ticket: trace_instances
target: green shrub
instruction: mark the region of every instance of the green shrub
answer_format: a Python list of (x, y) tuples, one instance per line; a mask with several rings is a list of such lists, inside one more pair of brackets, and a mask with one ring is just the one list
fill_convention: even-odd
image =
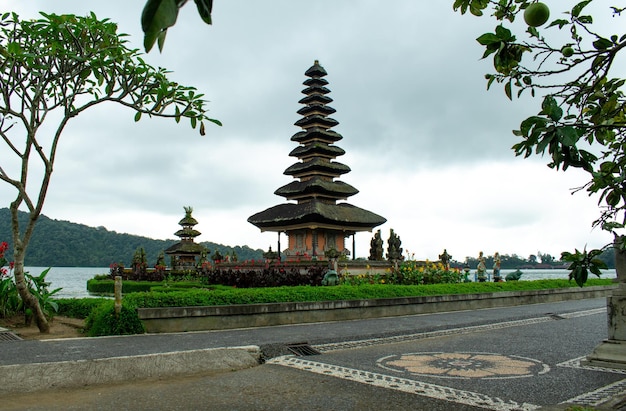
[[(124, 297), (124, 301), (134, 306), (144, 308), (247, 304), (285, 302), (304, 302), (338, 300), (348, 300), (405, 297), (427, 296), (453, 294), (465, 294), (512, 291), (535, 290), (557, 288), (577, 287), (575, 282), (563, 279), (555, 280), (518, 281), (514, 282), (454, 283), (426, 285), (398, 285), (378, 284), (344, 285), (329, 287), (301, 286), (269, 287), (238, 289), (240, 288), (223, 288), (211, 290), (194, 289), (185, 291), (134, 293)], [(586, 286), (603, 285), (612, 285), (612, 279), (590, 279)]]
[[(102, 280), (91, 279), (87, 281), (87, 292), (99, 294), (114, 294), (114, 280), (109, 279)], [(160, 282), (142, 281), (122, 281), (122, 293), (126, 294), (134, 292), (143, 292), (150, 291), (151, 287), (162, 284)]]
[[(199, 281), (178, 281), (174, 282), (164, 281), (163, 283), (159, 283), (152, 287), (151, 287), (150, 291), (168, 292), (175, 291), (180, 291), (192, 289), (203, 289), (205, 290), (219, 288), (225, 286), (214, 285), (210, 285), (204, 284)], [(230, 287), (224, 287), (227, 288), (232, 288)]]
[(78, 318), (82, 319), (87, 318), (94, 308), (110, 300), (103, 298), (83, 298), (79, 299), (62, 299), (56, 300), (58, 307), (58, 315), (74, 318)]
[(115, 305), (114, 301), (108, 301), (93, 309), (85, 321), (86, 331), (89, 336), (124, 335), (140, 334), (146, 331), (141, 321), (138, 317), (135, 307), (123, 303), (118, 317), (115, 312)]

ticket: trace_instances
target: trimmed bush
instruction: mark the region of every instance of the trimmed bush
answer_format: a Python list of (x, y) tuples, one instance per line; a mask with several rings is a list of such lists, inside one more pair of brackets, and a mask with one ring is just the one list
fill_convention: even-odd
[(115, 302), (110, 300), (93, 309), (85, 321), (86, 331), (89, 337), (112, 335), (124, 335), (141, 334), (145, 332), (143, 324), (138, 317), (135, 307), (123, 303), (118, 317), (115, 312)]
[(275, 263), (271, 265), (267, 264), (265, 268), (255, 267), (241, 267), (227, 268), (223, 269), (219, 268), (202, 271), (203, 281), (208, 284), (218, 284), (243, 288), (275, 287), (286, 286), (300, 286), (307, 285), (320, 286), (325, 273), (328, 269), (326, 263), (306, 266), (288, 266), (285, 264)]
[[(87, 291), (100, 294), (114, 294), (114, 280), (110, 279), (102, 280), (91, 279), (87, 281)], [(142, 281), (122, 281), (122, 293), (143, 292), (149, 291), (153, 286), (162, 284), (160, 282)]]
[[(137, 292), (146, 292), (157, 289), (161, 291), (176, 290), (199, 288), (214, 288), (219, 286), (211, 286), (204, 284), (199, 281), (173, 281), (175, 282), (163, 281), (156, 282), (150, 281), (144, 281), (122, 280), (122, 293), (127, 294)], [(101, 280), (91, 279), (87, 281), (87, 290), (92, 293), (103, 294), (114, 294), (114, 280), (108, 279)]]
[(58, 315), (74, 318), (84, 319), (88, 317), (92, 310), (98, 306), (110, 300), (103, 298), (84, 298), (80, 299), (63, 299), (55, 300), (58, 305)]
[[(237, 288), (209, 290), (199, 290), (160, 292), (134, 293), (124, 297), (124, 301), (134, 306), (144, 308), (224, 305), (287, 302), (304, 302), (338, 300), (350, 300), (458, 294), (487, 293), (492, 292), (534, 290), (557, 288), (577, 287), (576, 282), (564, 280), (543, 280), (515, 282), (503, 282), (465, 283), (403, 286), (383, 284), (364, 284), (356, 286), (344, 285), (325, 287), (303, 286), (251, 288), (241, 289)], [(608, 285), (613, 284), (612, 279), (590, 279), (585, 286)]]

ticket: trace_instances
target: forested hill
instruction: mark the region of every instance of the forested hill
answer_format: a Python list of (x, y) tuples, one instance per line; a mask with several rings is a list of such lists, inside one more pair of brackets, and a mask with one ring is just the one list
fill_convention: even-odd
[[(146, 253), (149, 266), (153, 266), (159, 253), (178, 241), (174, 239), (168, 240), (156, 240), (145, 237), (108, 231), (104, 226), (96, 228), (66, 221), (54, 220), (41, 215), (37, 223), (27, 251), (25, 262), (26, 266), (61, 267), (107, 267), (114, 262), (123, 262), (126, 266), (130, 265), (133, 255), (139, 247), (143, 247)], [(247, 246), (227, 246), (210, 242), (200, 242), (212, 252), (219, 250), (222, 255), (231, 254), (234, 250), (240, 260), (261, 259), (263, 250), (254, 250)], [(8, 208), (0, 208), (0, 242), (5, 241), (10, 244), (7, 260), (12, 261), (11, 228), (10, 212)], [(27, 220), (27, 213), (20, 212), (19, 219), (22, 228)]]

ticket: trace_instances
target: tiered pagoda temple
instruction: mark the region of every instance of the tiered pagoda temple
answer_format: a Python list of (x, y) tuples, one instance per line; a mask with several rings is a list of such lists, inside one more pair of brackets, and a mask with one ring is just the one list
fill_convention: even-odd
[(178, 223), (182, 228), (173, 234), (180, 238), (180, 241), (166, 249), (165, 253), (169, 255), (171, 260), (171, 267), (175, 270), (192, 269), (196, 268), (198, 263), (207, 252), (206, 248), (200, 244), (194, 242), (194, 238), (202, 234), (193, 227), (199, 223), (192, 215), (193, 207), (184, 207), (185, 215)]
[(349, 255), (350, 253), (345, 246), (345, 238), (353, 236), (353, 258), (355, 253), (354, 246), (354, 236), (356, 232), (370, 231), (375, 227), (385, 223), (386, 219), (374, 213), (344, 202), (337, 203), (358, 193), (357, 189), (350, 185), (335, 179), (351, 171), (349, 167), (333, 160), (346, 152), (333, 144), (344, 137), (330, 129), (340, 123), (330, 117), (336, 110), (326, 104), (334, 101), (328, 95), (327, 80), (322, 78), (328, 74), (317, 60), (304, 74), (309, 78), (302, 83), (307, 87), (301, 92), (306, 95), (298, 102), (304, 105), (297, 113), (304, 116), (294, 124), (304, 129), (291, 137), (291, 140), (300, 144), (289, 155), (300, 160), (285, 170), (284, 174), (292, 176), (296, 180), (275, 190), (275, 194), (284, 197), (289, 201), (295, 201), (274, 206), (249, 217), (247, 221), (264, 231), (279, 232), (279, 251), (280, 249), (280, 233), (285, 232), (288, 237), (288, 247), (284, 252), (285, 260), (295, 260), (305, 256), (324, 260), (325, 251), (333, 250)]

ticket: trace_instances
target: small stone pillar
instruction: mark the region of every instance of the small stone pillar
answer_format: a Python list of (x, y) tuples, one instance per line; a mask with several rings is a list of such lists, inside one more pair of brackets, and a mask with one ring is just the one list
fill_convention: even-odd
[(121, 311), (122, 303), (122, 278), (121, 276), (117, 276), (115, 277), (114, 288), (114, 299), (115, 301), (114, 306), (115, 312), (117, 317), (119, 317)]

